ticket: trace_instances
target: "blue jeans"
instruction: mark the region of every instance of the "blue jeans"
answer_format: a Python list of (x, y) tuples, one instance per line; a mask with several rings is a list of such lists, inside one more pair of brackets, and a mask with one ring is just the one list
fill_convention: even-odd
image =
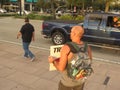
[(24, 57), (28, 57), (33, 58), (34, 56), (34, 55), (29, 49), (29, 47), (30, 43), (28, 42), (23, 42), (23, 46), (24, 52), (25, 52)]

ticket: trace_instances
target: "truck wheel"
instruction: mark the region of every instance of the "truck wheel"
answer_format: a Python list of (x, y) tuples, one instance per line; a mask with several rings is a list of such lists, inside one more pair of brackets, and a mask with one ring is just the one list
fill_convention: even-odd
[(52, 42), (56, 45), (60, 45), (65, 43), (66, 41), (65, 36), (60, 32), (55, 32), (54, 34), (53, 32), (52, 38)]

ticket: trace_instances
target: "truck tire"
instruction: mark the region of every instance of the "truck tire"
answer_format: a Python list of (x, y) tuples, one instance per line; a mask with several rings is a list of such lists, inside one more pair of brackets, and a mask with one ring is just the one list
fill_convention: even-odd
[(56, 32), (52, 34), (52, 40), (53, 44), (58, 45), (64, 44), (66, 41), (64, 34), (63, 34), (60, 32)]

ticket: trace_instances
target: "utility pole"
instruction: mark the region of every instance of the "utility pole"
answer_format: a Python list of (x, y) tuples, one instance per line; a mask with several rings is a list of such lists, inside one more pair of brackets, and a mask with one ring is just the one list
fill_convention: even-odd
[(20, 13), (20, 17), (22, 15), (21, 12), (22, 11), (21, 8), (21, 0), (19, 0), (19, 5)]
[(33, 7), (34, 0), (32, 0), (32, 2), (30, 4), (30, 11), (32, 11)]
[(20, 8), (20, 17), (22, 14), (23, 11), (24, 13), (24, 0), (19, 0)]
[(24, 12), (24, 0), (21, 0), (21, 11)]
[(1, 1), (0, 3), (0, 9), (1, 7)]

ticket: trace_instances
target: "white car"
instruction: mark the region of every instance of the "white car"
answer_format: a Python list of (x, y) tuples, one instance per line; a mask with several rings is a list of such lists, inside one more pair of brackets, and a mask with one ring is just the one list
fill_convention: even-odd
[(120, 14), (120, 11), (118, 10), (113, 10), (109, 12), (115, 14)]
[(0, 8), (0, 13), (5, 13), (8, 12), (4, 9)]
[[(31, 12), (25, 10), (21, 12), (22, 15), (25, 15), (23, 14), (27, 15), (31, 13)], [(18, 10), (17, 14), (20, 14), (20, 10), (19, 12)]]

